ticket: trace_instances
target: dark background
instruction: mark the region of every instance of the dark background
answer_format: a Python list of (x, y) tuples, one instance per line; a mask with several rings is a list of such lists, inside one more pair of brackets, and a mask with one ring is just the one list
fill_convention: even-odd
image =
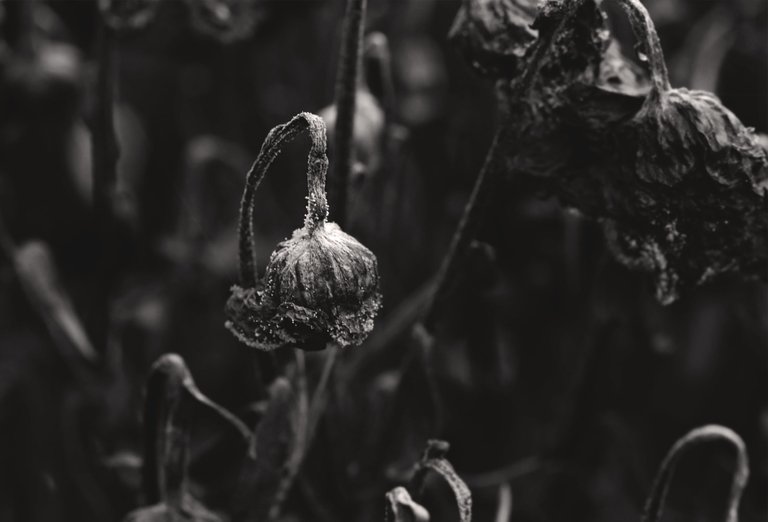
[[(752, 473), (740, 514), (745, 522), (765, 520), (768, 461), (768, 295), (764, 284), (724, 279), (697, 290), (666, 308), (654, 302), (646, 276), (628, 271), (607, 254), (600, 226), (508, 182), (499, 187), (463, 275), (440, 307), (433, 349), (424, 368), (413, 369), (392, 389), (409, 346), (405, 335), (376, 335), (399, 330), (397, 318), (439, 264), (490, 141), (495, 121), (493, 85), (475, 76), (446, 39), (459, 1), (370, 0), (366, 31), (383, 31), (391, 42), (397, 106), (395, 119), (408, 137), (389, 170), (376, 172), (382, 191), (365, 191), (371, 176), (359, 181), (348, 230), (378, 255), (385, 304), (370, 342), (343, 353), (336, 389), (300, 481), (286, 504), (284, 520), (382, 520), (383, 495), (416, 459), (427, 437), (438, 436), (451, 442), (450, 458), (475, 494), (475, 521), (494, 520), (499, 485), (512, 484), (515, 521), (637, 521), (657, 466), (672, 443), (690, 429), (706, 423), (724, 424), (742, 435), (748, 447)], [(140, 503), (138, 468), (141, 456), (141, 399), (146, 371), (159, 354), (175, 351), (184, 357), (202, 391), (244, 417), (265, 392), (255, 357), (223, 328), (223, 305), (237, 276), (236, 219), (244, 175), (269, 129), (303, 110), (317, 112), (332, 102), (343, 1), (257, 1), (254, 27), (244, 40), (224, 44), (197, 26), (186, 2), (166, 0), (149, 28), (118, 39), (116, 124), (120, 143), (117, 256), (110, 260), (117, 275), (110, 308), (110, 339), (83, 380), (72, 357), (55, 344), (20, 286), (7, 256), (0, 259), (0, 521), (117, 520)], [(100, 315), (91, 299), (99, 284), (90, 197), (89, 118), (93, 108), (97, 14), (95, 1), (54, 0), (43, 3), (39, 24), (54, 66), (18, 57), (19, 28), (13, 17), (18, 4), (5, 1), (0, 58), (0, 215), (14, 244), (40, 239), (50, 246), (62, 285), (88, 329)], [(658, 28), (674, 85), (713, 90), (745, 124), (768, 131), (766, 3), (756, 0), (646, 0)], [(728, 448), (711, 444), (684, 458), (673, 484), (666, 521), (721, 521), (733, 459)], [(280, 157), (259, 192), (256, 219), (262, 268), (274, 245), (302, 223), (307, 141), (299, 140)], [(227, 456), (193, 465), (195, 486), (214, 508), (222, 508), (215, 489), (232, 473)], [(451, 511), (436, 498), (432, 518), (451, 521)]]

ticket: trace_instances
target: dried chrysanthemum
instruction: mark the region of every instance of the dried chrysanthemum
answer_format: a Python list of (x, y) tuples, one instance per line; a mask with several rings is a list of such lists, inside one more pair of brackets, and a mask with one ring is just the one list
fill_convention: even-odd
[[(309, 350), (323, 349), (330, 342), (342, 346), (360, 344), (373, 329), (373, 320), (380, 306), (379, 279), (376, 258), (373, 253), (333, 223), (327, 222), (328, 206), (325, 191), (327, 166), (325, 126), (321, 117), (308, 113), (301, 113), (285, 124), (278, 126), (269, 133), (248, 176), (241, 206), (240, 231), (241, 286), (234, 286), (226, 307), (228, 329), (240, 340), (249, 346), (263, 350), (272, 350), (285, 346)], [(303, 130), (308, 130), (312, 141), (309, 156), (307, 173), (309, 194), (304, 226), (297, 230), (272, 253), (263, 280), (256, 276), (253, 250), (253, 194), (282, 146)]]

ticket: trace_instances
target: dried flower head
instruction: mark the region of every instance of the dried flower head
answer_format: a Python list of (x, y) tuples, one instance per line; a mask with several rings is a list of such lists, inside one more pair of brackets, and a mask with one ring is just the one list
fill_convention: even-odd
[(634, 199), (624, 199), (616, 205), (617, 214), (624, 213), (643, 218), (647, 224), (639, 227), (619, 218), (615, 225), (619, 259), (632, 266), (643, 266), (656, 273), (656, 297), (663, 303), (674, 301), (683, 287), (697, 285), (723, 272), (764, 273), (768, 254), (765, 239), (768, 232), (768, 217), (765, 212), (768, 190), (768, 156), (754, 131), (748, 128), (711, 93), (670, 87), (659, 39), (647, 11), (638, 0), (620, 0), (649, 60), (651, 88), (639, 110), (630, 121), (616, 129), (617, 165), (625, 177), (634, 176)]
[(464, 46), (471, 60), (482, 62), (489, 48), (508, 56), (526, 50), (521, 60), (494, 61), (494, 67), (481, 70), (498, 78), (497, 89), (503, 120), (494, 160), (536, 190), (557, 195), (563, 203), (604, 222), (609, 244), (616, 258), (627, 266), (652, 273), (658, 301), (669, 304), (683, 292), (723, 273), (738, 273), (747, 277), (765, 277), (768, 272), (768, 215), (765, 211), (768, 191), (768, 156), (758, 135), (744, 125), (710, 93), (670, 88), (659, 41), (649, 16), (638, 0), (620, 0), (640, 41), (649, 73), (624, 56), (610, 32), (599, 2), (592, 0), (550, 0), (540, 3), (533, 28), (536, 38), (533, 43), (507, 39), (490, 30), (483, 35), (483, 28), (501, 27), (519, 18), (521, 0), (488, 0), (482, 3), (466, 0), (461, 28), (477, 31), (481, 46)]
[[(278, 126), (270, 132), (248, 176), (241, 206), (240, 228), (241, 286), (235, 286), (225, 308), (230, 320), (225, 325), (237, 338), (249, 346), (264, 350), (273, 350), (286, 345), (307, 350), (322, 350), (329, 342), (344, 346), (360, 344), (373, 329), (373, 320), (380, 306), (379, 279), (376, 258), (373, 253), (333, 223), (327, 222), (328, 206), (325, 191), (327, 166), (325, 125), (320, 117), (309, 113), (301, 113), (285, 124)], [(256, 277), (253, 249), (253, 194), (282, 146), (303, 130), (308, 130), (312, 141), (308, 163), (308, 203), (304, 226), (297, 230), (272, 253), (263, 280)]]

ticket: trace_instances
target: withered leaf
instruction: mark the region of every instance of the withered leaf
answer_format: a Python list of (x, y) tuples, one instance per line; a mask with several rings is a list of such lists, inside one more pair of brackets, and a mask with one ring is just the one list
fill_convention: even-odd
[(477, 72), (484, 75), (495, 77), (513, 77), (520, 73), (520, 67), (527, 50), (536, 40), (537, 32), (532, 25), (538, 13), (539, 0), (465, 0), (458, 13), (449, 34), (449, 38), (458, 45)]
[(266, 410), (261, 418), (252, 438), (250, 453), (242, 465), (239, 479), (233, 502), (233, 511), (236, 516), (248, 520), (273, 520), (279, 515), (280, 507), (303, 460), (306, 448), (308, 405), (305, 380), (302, 371), (296, 371), (290, 378), (278, 377), (270, 387), (270, 399)]

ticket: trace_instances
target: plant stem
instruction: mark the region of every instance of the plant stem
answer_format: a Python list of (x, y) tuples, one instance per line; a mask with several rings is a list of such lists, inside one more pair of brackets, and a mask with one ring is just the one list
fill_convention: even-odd
[(709, 442), (726, 442), (736, 449), (736, 462), (733, 474), (725, 522), (736, 522), (738, 518), (738, 509), (742, 493), (749, 476), (749, 467), (745, 444), (739, 435), (728, 428), (716, 425), (708, 425), (693, 430), (678, 440), (670, 450), (663, 461), (655, 479), (651, 492), (646, 503), (642, 522), (658, 522), (661, 518), (671, 480), (679, 460), (686, 451), (699, 444)]
[(328, 162), (326, 151), (326, 129), (323, 120), (314, 114), (303, 112), (293, 117), (288, 123), (277, 125), (269, 132), (262, 145), (260, 152), (247, 174), (240, 206), (238, 227), (240, 278), (242, 286), (250, 288), (257, 283), (256, 266), (256, 259), (253, 218), (255, 205), (255, 194), (267, 171), (285, 144), (289, 142), (299, 133), (306, 130), (310, 133), (311, 145), (308, 155), (307, 172), (308, 198), (307, 213), (305, 217), (305, 226), (312, 231), (326, 220), (328, 212), (328, 205), (325, 195), (325, 187)]
[(98, 62), (92, 125), (92, 159), (93, 207), (98, 239), (98, 285), (95, 305), (92, 316), (91, 333), (95, 346), (102, 349), (106, 346), (109, 328), (109, 300), (112, 283), (112, 274), (109, 266), (112, 260), (111, 252), (113, 245), (112, 233), (113, 225), (112, 198), (116, 181), (117, 162), (119, 153), (113, 115), (115, 66), (114, 61), (114, 32), (100, 15), (97, 49)]
[(334, 158), (333, 181), (331, 185), (333, 201), (331, 206), (334, 210), (333, 220), (343, 228), (346, 222), (347, 206), (347, 196), (352, 166), (354, 123), (357, 84), (362, 57), (362, 44), (367, 0), (347, 0), (342, 43), (337, 71), (335, 91), (336, 119), (334, 138)]
[(321, 375), (315, 388), (310, 405), (309, 410), (307, 432), (307, 447), (311, 444), (318, 424), (322, 416), (326, 401), (326, 394), (328, 383), (333, 372), (340, 348), (335, 345), (328, 348)]

